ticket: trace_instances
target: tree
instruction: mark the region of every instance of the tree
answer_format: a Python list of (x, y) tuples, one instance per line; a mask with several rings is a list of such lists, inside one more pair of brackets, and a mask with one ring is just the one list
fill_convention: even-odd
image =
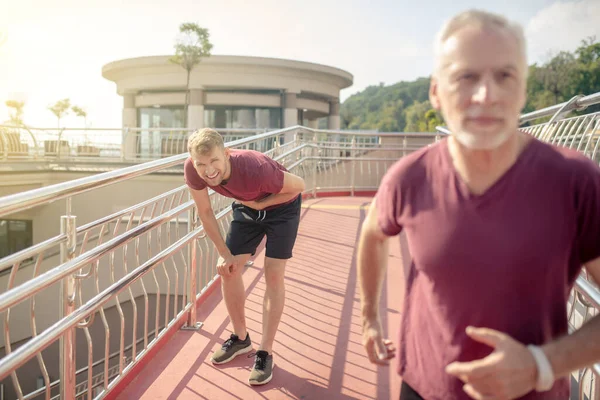
[(180, 34), (175, 43), (175, 55), (169, 59), (171, 62), (179, 65), (185, 69), (187, 73), (186, 80), (186, 90), (184, 114), (184, 121), (187, 121), (189, 98), (189, 87), (190, 75), (193, 68), (200, 63), (202, 58), (210, 56), (210, 52), (213, 46), (209, 40), (209, 31), (195, 23), (182, 23), (179, 28)]
[[(439, 114), (433, 111), (428, 101), (430, 78), (426, 77), (410, 82), (400, 82), (390, 85), (372, 85), (346, 99), (340, 108), (342, 128), (355, 129), (377, 129), (382, 132), (390, 130), (409, 131), (434, 131), (436, 125), (444, 125), (443, 120)], [(573, 52), (563, 52), (550, 56), (546, 62), (530, 65), (527, 83), (527, 101), (522, 113), (534, 111), (566, 101), (577, 95), (588, 95), (600, 92), (600, 43), (596, 43), (596, 37), (590, 37), (582, 40), (580, 47)], [(600, 111), (600, 104), (587, 107), (584, 111), (573, 111), (571, 115)], [(542, 122), (540, 120), (527, 122), (532, 124)]]
[(74, 105), (70, 108), (77, 117), (82, 117), (84, 120), (84, 142), (87, 146), (89, 142), (87, 128), (87, 113), (83, 108)]
[(440, 115), (435, 109), (431, 108), (425, 113), (424, 118), (426, 122), (427, 128), (426, 132), (436, 132), (436, 127), (439, 126), (444, 126), (445, 124), (444, 120), (443, 119)]
[(58, 121), (58, 128), (60, 128), (60, 122), (61, 118), (65, 116), (68, 112), (71, 106), (69, 98), (57, 101), (58, 102), (53, 105), (48, 107), (49, 110), (57, 117)]
[[(415, 102), (405, 110), (406, 116), (406, 123), (405, 132), (428, 132), (428, 122), (426, 119), (426, 113), (432, 108), (428, 100), (421, 102)], [(432, 131), (435, 131), (435, 127)]]
[(591, 94), (600, 92), (600, 43), (595, 43), (595, 37), (590, 37), (582, 41), (582, 45), (574, 52), (577, 56), (577, 69), (578, 77), (575, 90), (577, 94)]
[(7, 107), (14, 109), (13, 113), (10, 114), (10, 118), (9, 122), (14, 125), (19, 126), (24, 125), (22, 117), (23, 115), (23, 110), (26, 103), (13, 100), (9, 100), (5, 102)]
[(573, 88), (573, 80), (575, 77), (576, 66), (575, 57), (570, 53), (563, 51), (556, 55), (542, 68), (537, 69), (537, 78), (542, 84), (545, 89), (553, 94), (554, 98), (554, 105), (562, 101), (567, 100), (574, 95), (569, 89)]
[(87, 112), (83, 109), (81, 107), (73, 105), (71, 109), (76, 116), (78, 117), (82, 117), (84, 120), (84, 127), (87, 128)]

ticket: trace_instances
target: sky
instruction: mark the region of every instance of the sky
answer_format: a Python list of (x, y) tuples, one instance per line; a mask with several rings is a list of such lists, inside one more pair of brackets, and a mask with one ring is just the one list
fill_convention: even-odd
[[(117, 128), (121, 127), (122, 99), (116, 92), (116, 84), (101, 77), (102, 66), (115, 60), (143, 56), (172, 54), (174, 42), (181, 22), (195, 22), (209, 30), (215, 55), (239, 55), (284, 58), (330, 65), (350, 72), (354, 77), (353, 85), (341, 92), (341, 101), (370, 85), (391, 84), (430, 75), (433, 63), (432, 51), (434, 36), (445, 20), (466, 9), (477, 8), (500, 13), (521, 24), (525, 28), (529, 63), (546, 61), (550, 54), (563, 50), (572, 51), (580, 45), (582, 39), (595, 35), (600, 42), (600, 0), (453, 0), (302, 0), (50, 0), (0, 0), (0, 122), (8, 120), (8, 111), (4, 103), (9, 99), (26, 102), (24, 120), (30, 126), (47, 128), (57, 126), (56, 117), (46, 108), (62, 98), (70, 98), (72, 103), (84, 108), (88, 114), (88, 124), (95, 128)], [(61, 126), (82, 127), (83, 121), (73, 116), (62, 119)]]

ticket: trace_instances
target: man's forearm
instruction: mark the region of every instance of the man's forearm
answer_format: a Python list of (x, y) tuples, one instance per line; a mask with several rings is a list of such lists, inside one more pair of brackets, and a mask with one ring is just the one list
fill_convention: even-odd
[(549, 360), (556, 378), (567, 376), (573, 371), (589, 366), (600, 361), (600, 316), (596, 316), (586, 323), (578, 330), (569, 335), (564, 336), (541, 347)]
[(383, 241), (367, 231), (362, 233), (359, 243), (358, 252), (358, 275), (361, 292), (361, 305), (363, 318), (372, 318), (378, 316), (378, 308), (380, 297), (382, 283), (384, 279), (384, 274), (386, 270), (388, 251), (388, 240)]
[(289, 193), (284, 193), (272, 194), (268, 196), (263, 199), (257, 201), (256, 203), (260, 204), (264, 208), (266, 208), (275, 205), (284, 203), (297, 197), (301, 193), (297, 192), (291, 192)]
[(223, 238), (217, 221), (212, 211), (204, 214), (200, 213), (200, 218), (202, 222), (204, 229), (207, 235), (211, 240), (215, 246), (218, 252), (221, 256), (225, 255), (229, 250)]

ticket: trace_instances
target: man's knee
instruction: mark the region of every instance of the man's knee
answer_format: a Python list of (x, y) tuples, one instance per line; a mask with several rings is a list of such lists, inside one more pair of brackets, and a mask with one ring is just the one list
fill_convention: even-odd
[(265, 279), (267, 288), (272, 288), (283, 287), (284, 280), (285, 268), (287, 261), (286, 259), (278, 259), (267, 257), (265, 259)]
[(222, 280), (225, 281), (240, 277), (243, 272), (246, 262), (251, 258), (251, 254), (241, 254), (234, 256), (234, 262), (235, 268), (230, 267), (230, 274), (222, 276)]

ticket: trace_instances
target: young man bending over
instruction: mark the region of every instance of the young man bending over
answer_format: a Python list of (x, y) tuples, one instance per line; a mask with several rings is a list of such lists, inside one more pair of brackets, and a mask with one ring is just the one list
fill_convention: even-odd
[[(267, 235), (265, 265), (266, 288), (263, 305), (262, 339), (249, 380), (250, 385), (262, 385), (271, 381), (273, 365), (272, 348), (274, 339), (283, 310), (285, 297), (284, 276), (286, 261), (291, 258), (298, 230), (301, 204), (301, 195), (305, 187), (303, 179), (288, 172), (285, 167), (260, 152), (225, 148), (222, 137), (213, 129), (206, 128), (193, 133), (188, 140), (188, 150), (191, 156), (185, 161), (184, 172), (185, 180), (196, 203), (199, 215), (207, 235), (211, 239), (220, 255), (217, 270), (221, 278), (223, 294), (234, 332), (213, 355), (211, 361), (215, 364), (227, 363), (237, 356), (252, 351), (252, 345), (246, 326), (244, 309), (245, 305), (245, 290), (242, 278), (243, 266), (255, 252), (263, 237)], [(208, 188), (224, 196), (233, 198), (233, 218), (227, 237), (223, 239), (209, 199)]]

